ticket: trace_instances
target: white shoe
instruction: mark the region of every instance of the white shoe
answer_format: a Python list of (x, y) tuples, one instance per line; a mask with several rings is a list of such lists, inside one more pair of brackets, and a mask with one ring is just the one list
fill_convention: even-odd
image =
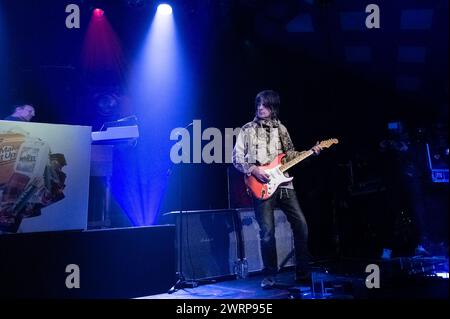
[(261, 283), (261, 288), (264, 289), (268, 289), (273, 288), (276, 282), (274, 277), (270, 276), (268, 276), (263, 279)]

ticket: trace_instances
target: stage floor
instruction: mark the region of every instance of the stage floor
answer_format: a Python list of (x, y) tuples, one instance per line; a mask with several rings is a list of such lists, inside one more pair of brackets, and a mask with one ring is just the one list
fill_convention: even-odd
[[(345, 260), (324, 262), (318, 265), (313, 272), (312, 281), (309, 285), (305, 284), (300, 285), (295, 283), (293, 271), (284, 271), (276, 276), (277, 283), (274, 288), (265, 290), (260, 288), (260, 284), (263, 277), (261, 274), (251, 274), (247, 279), (231, 279), (207, 283), (199, 283), (197, 287), (180, 289), (171, 294), (167, 293), (142, 297), (137, 299), (405, 299), (410, 298), (439, 299), (448, 298), (449, 285), (448, 278), (448, 258), (444, 257), (419, 258), (410, 257), (406, 258), (396, 258), (388, 260)], [(380, 266), (380, 288), (369, 289), (366, 285), (366, 280), (370, 273), (364, 271), (367, 264), (375, 264)]]
[(220, 281), (213, 283), (201, 284), (194, 288), (186, 288), (178, 290), (171, 294), (167, 293), (143, 297), (138, 299), (290, 299), (292, 295), (289, 289), (300, 290), (310, 292), (310, 287), (305, 285), (301, 286), (294, 284), (294, 272), (285, 272), (277, 275), (277, 284), (276, 288), (264, 290), (260, 288), (260, 284), (263, 277), (262, 275), (251, 275), (245, 279), (235, 279)]

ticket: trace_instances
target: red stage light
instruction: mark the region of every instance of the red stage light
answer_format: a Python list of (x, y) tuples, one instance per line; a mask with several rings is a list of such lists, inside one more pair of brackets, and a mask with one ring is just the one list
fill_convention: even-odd
[(102, 17), (104, 15), (104, 11), (102, 9), (98, 8), (97, 8), (93, 10), (95, 16), (98, 17)]

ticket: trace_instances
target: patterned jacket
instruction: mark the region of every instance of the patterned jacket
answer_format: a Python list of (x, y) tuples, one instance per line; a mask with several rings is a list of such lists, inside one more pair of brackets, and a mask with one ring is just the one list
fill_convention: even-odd
[[(246, 124), (242, 127), (238, 136), (233, 152), (233, 165), (242, 173), (250, 175), (253, 170), (258, 166), (267, 164), (273, 161), (278, 154), (286, 153), (285, 161), (289, 161), (303, 152), (295, 151), (291, 138), (285, 126), (278, 120), (261, 120), (255, 118), (253, 121)], [(286, 185), (291, 189), (293, 185)]]

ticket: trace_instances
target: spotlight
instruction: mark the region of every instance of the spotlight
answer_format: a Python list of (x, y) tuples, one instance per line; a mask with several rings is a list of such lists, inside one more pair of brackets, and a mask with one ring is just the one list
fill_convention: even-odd
[(158, 4), (157, 13), (158, 13), (162, 15), (168, 15), (172, 14), (172, 7), (168, 4), (160, 4), (159, 6)]
[(94, 15), (97, 17), (102, 17), (104, 15), (104, 11), (103, 10), (99, 8), (95, 8), (93, 11)]

